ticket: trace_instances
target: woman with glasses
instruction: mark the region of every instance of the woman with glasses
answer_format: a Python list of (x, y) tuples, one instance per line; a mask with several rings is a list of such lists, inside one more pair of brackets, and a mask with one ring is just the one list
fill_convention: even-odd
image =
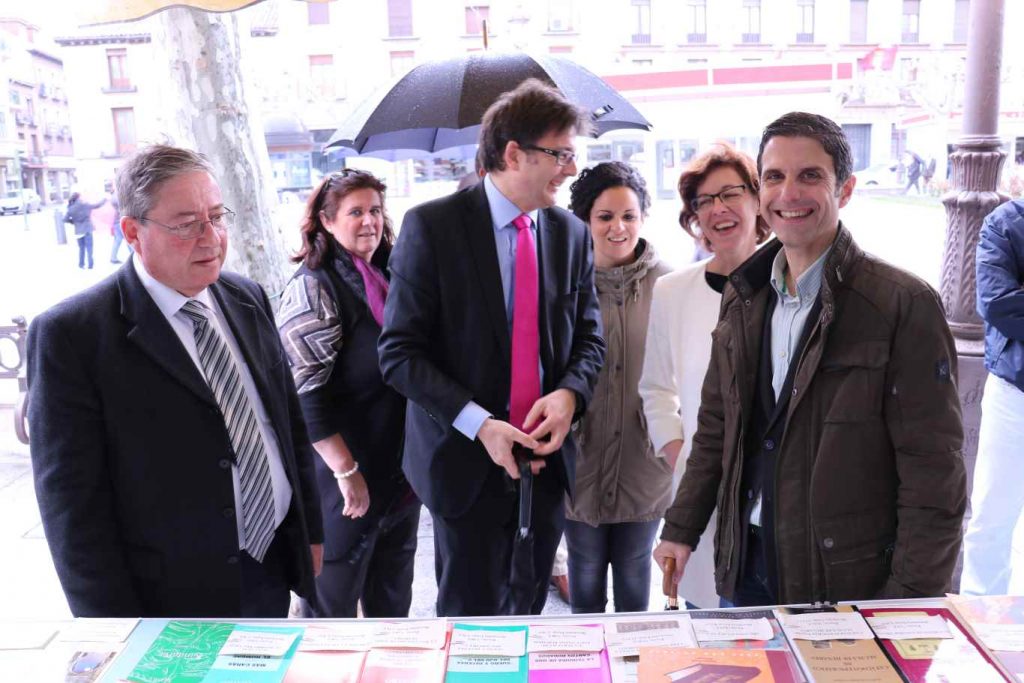
[(574, 613), (603, 613), (606, 607), (608, 567), (612, 569), (614, 604), (616, 612), (648, 610), (651, 572), (651, 552), (660, 518), (671, 501), (671, 469), (655, 456), (648, 437), (637, 387), (642, 367), (645, 340), (654, 282), (671, 270), (659, 261), (651, 245), (639, 236), (651, 201), (644, 180), (634, 168), (622, 162), (605, 162), (582, 171), (571, 187), (571, 211), (589, 226), (593, 241), (595, 280), (607, 350), (592, 398), (576, 433), (579, 448), (576, 467), (575, 494), (566, 511), (570, 605)]
[(278, 315), (280, 335), (291, 365), (310, 439), (319, 456), (316, 463), (325, 533), (323, 570), (316, 582), (316, 600), (303, 604), (304, 616), (353, 618), (360, 600), (364, 617), (406, 617), (410, 607), (419, 505), (401, 471), (401, 451), (406, 400), (382, 382), (376, 349), (388, 286), (388, 259), (395, 237), (384, 204), (386, 186), (369, 172), (347, 170), (326, 177), (309, 199), (301, 228), (302, 245), (293, 260), (301, 264), (285, 289)]
[[(690, 440), (696, 430), (701, 388), (710, 359), (712, 331), (716, 324), (722, 295), (730, 272), (747, 259), (768, 236), (768, 227), (759, 214), (759, 180), (753, 159), (726, 144), (718, 144), (694, 159), (682, 174), (677, 187), (684, 206), (679, 217), (680, 226), (713, 256), (660, 279), (655, 287), (646, 346), (644, 368), (639, 387), (653, 448), (675, 470), (673, 490), (681, 477), (690, 449)], [(705, 534), (689, 561), (678, 591), (689, 603), (706, 608), (719, 606), (714, 580), (713, 549), (710, 534)], [(714, 517), (707, 527), (714, 531)]]

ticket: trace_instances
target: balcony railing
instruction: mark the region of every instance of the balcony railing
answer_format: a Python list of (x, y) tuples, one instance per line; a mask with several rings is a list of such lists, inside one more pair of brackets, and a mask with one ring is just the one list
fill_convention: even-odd
[(631, 37), (632, 44), (637, 45), (647, 45), (651, 44), (651, 33), (634, 33)]

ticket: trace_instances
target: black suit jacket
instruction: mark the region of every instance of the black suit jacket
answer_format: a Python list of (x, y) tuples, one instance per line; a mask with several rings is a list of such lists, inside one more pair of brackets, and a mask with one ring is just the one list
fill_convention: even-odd
[[(228, 433), (212, 393), (170, 325), (152, 300), (129, 261), (113, 276), (45, 312), (32, 322), (27, 338), (31, 451), (37, 494), (46, 537), (72, 613), (78, 616), (232, 616), (240, 614), (240, 568), (230, 461), (232, 452)], [(293, 494), (290, 512), (276, 533), (287, 545), (289, 582), (298, 593), (312, 596), (312, 571), (309, 544), (322, 542), (321, 520), (313, 477), (312, 455), (292, 380), (265, 293), (255, 282), (224, 272), (211, 289), (234, 334), (271, 420)]]
[[(478, 440), (470, 441), (451, 424), (471, 399), (500, 419), (508, 419), (511, 363), (511, 343), (491, 216), (483, 183), (418, 207), (407, 212), (390, 264), (392, 278), (379, 345), (381, 369), (385, 380), (408, 399), (403, 468), (416, 493), (433, 513), (455, 518), (467, 510), (480, 494), (493, 463)], [(544, 394), (563, 387), (576, 392), (578, 416), (584, 413), (604, 357), (600, 312), (593, 284), (593, 257), (589, 231), (580, 220), (560, 208), (541, 209), (537, 223), (540, 288), (540, 344)], [(575, 478), (576, 443), (570, 433), (559, 452), (548, 456), (548, 467), (539, 475), (560, 477), (569, 493)]]

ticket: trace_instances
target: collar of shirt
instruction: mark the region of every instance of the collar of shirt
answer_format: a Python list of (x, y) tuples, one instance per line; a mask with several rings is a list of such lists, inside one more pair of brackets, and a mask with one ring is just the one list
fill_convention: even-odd
[(795, 301), (800, 304), (810, 305), (816, 298), (821, 288), (821, 280), (824, 263), (832, 249), (831, 244), (807, 270), (796, 279), (796, 296), (791, 296), (786, 288), (785, 275), (788, 264), (784, 248), (779, 250), (773, 261), (770, 283), (782, 302)]
[[(190, 297), (184, 295), (152, 277), (145, 268), (136, 253), (131, 256), (133, 266), (143, 285), (165, 318), (169, 319), (177, 314)], [(209, 310), (215, 310), (209, 288), (205, 288), (191, 298), (203, 303)]]
[[(484, 186), (490, 210), (493, 228), (496, 232), (511, 225), (512, 221), (524, 212), (520, 209), (499, 190), (492, 180), (489, 173), (483, 178)], [(527, 213), (532, 223), (531, 229), (536, 231), (538, 213), (536, 209)]]

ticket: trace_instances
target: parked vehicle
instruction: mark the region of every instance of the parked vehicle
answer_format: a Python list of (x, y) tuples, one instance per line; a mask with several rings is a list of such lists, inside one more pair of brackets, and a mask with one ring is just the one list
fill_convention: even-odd
[(5, 196), (0, 197), (0, 214), (5, 215), (9, 213), (15, 214), (24, 213), (37, 212), (41, 210), (41, 200), (38, 194), (34, 190), (26, 189), (8, 191)]
[(864, 170), (855, 171), (854, 175), (857, 179), (857, 189), (887, 189), (902, 188), (903, 184), (899, 175), (899, 163), (894, 161), (875, 163)]

